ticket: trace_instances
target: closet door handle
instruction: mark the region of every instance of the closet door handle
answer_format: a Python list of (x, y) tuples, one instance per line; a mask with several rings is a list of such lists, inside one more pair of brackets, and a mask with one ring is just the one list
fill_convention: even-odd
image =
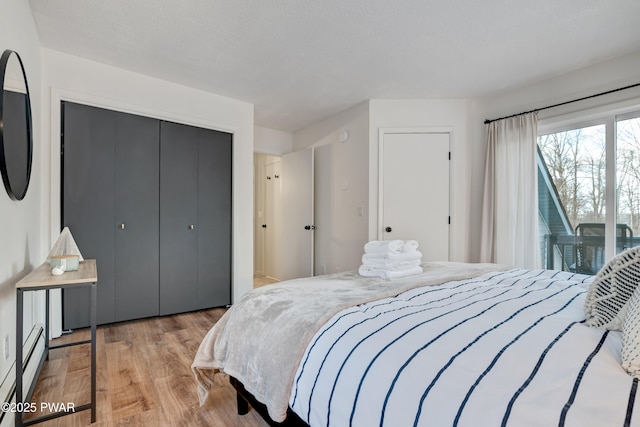
[(125, 228), (125, 223), (121, 223), (118, 227), (120, 228), (118, 229), (124, 230)]
[(195, 226), (192, 224), (191, 223), (188, 227), (189, 230), (194, 230)]
[(388, 226), (385, 228), (386, 233), (387, 232), (391, 232), (392, 230), (392, 228)]

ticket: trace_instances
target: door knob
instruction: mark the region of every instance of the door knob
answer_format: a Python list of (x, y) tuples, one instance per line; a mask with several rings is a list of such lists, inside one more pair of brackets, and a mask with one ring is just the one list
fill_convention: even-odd
[(391, 232), (392, 230), (392, 228), (388, 226), (385, 228), (386, 233), (387, 232)]
[(194, 230), (194, 228), (195, 228), (193, 224), (190, 224), (188, 227), (189, 230)]
[(267, 225), (266, 224), (262, 224), (262, 228), (267, 228)]
[(306, 230), (311, 230), (311, 226), (309, 225), (307, 225), (303, 228)]
[(122, 222), (119, 226), (120, 229), (123, 230), (125, 229), (125, 224), (123, 223)]

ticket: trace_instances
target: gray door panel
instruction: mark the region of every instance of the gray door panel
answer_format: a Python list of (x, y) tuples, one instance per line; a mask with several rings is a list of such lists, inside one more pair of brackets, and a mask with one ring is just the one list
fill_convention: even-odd
[(199, 228), (198, 233), (198, 284), (199, 308), (206, 308), (230, 304), (231, 300), (230, 284), (231, 280), (231, 183), (232, 145), (231, 134), (199, 128), (198, 205)]
[(116, 231), (115, 246), (116, 271), (115, 284), (115, 319), (119, 321), (159, 315), (159, 295), (158, 291), (159, 263), (159, 120), (122, 113), (117, 113), (115, 142), (116, 146), (116, 178), (115, 191), (116, 211), (113, 226)]
[[(63, 226), (68, 226), (84, 258), (96, 259), (99, 277), (97, 323), (108, 323), (114, 321), (114, 238), (115, 228), (113, 224), (115, 202), (114, 197), (114, 166), (115, 152), (113, 142), (115, 134), (115, 113), (91, 107), (64, 102), (63, 132), (64, 140), (62, 220)], [(66, 289), (63, 293), (63, 329), (72, 329), (90, 325), (89, 300), (89, 291), (85, 289)]]
[(198, 308), (197, 277), (197, 234), (199, 227), (197, 220), (197, 207), (198, 149), (197, 128), (166, 122), (161, 122), (160, 193), (160, 314), (164, 315), (194, 310)]

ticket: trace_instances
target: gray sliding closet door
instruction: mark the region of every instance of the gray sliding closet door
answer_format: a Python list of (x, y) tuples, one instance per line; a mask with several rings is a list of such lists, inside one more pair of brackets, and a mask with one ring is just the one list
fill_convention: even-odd
[[(225, 133), (92, 107), (63, 102), (63, 187), (62, 224), (69, 227), (84, 257), (97, 259), (98, 271), (98, 323), (101, 324), (227, 305), (231, 303), (231, 248), (232, 134)], [(89, 326), (89, 292), (84, 289), (70, 289), (63, 292), (63, 328), (74, 329)]]
[(158, 315), (159, 239), (159, 120), (144, 117), (118, 113), (116, 124), (116, 140), (115, 219), (113, 227), (115, 231), (115, 260), (116, 264), (115, 287), (115, 320), (120, 321)]
[[(63, 200), (62, 206), (63, 224), (69, 228), (84, 258), (97, 260), (97, 266), (99, 275), (97, 323), (107, 323), (115, 321), (115, 288), (114, 284), (115, 268), (115, 226), (114, 222), (115, 208), (114, 182), (115, 178), (115, 147), (113, 142), (115, 138), (115, 112), (69, 103), (63, 103)], [(64, 289), (63, 294), (63, 329), (73, 329), (90, 325), (90, 302), (88, 289)]]
[[(158, 278), (159, 140), (159, 120), (65, 102), (64, 106), (63, 131), (63, 224), (69, 227), (84, 258), (96, 258), (99, 278), (98, 291), (98, 324), (158, 315)], [(90, 324), (88, 307), (89, 293), (83, 289), (63, 291), (64, 329), (84, 328)]]
[(231, 203), (232, 175), (231, 171), (232, 159), (232, 134), (204, 129), (199, 129), (198, 202), (198, 297), (199, 308), (204, 308), (227, 305), (231, 303), (231, 216), (232, 208)]
[(160, 315), (196, 310), (198, 306), (197, 271), (198, 266), (197, 247), (199, 226), (198, 221), (198, 128), (167, 122), (161, 122), (160, 198)]
[(226, 305), (231, 302), (231, 170), (232, 140), (231, 134), (167, 122), (161, 123), (160, 241), (160, 314), (162, 315)]

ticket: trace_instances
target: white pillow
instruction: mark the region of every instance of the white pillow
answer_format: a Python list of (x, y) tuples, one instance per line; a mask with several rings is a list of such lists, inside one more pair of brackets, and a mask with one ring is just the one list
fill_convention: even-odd
[(600, 270), (588, 290), (585, 303), (585, 313), (587, 325), (599, 328), (621, 331), (622, 330), (628, 302), (640, 282), (640, 247), (634, 247), (617, 255)]
[(627, 313), (623, 324), (622, 345), (622, 366), (630, 375), (640, 379), (640, 287), (637, 287), (628, 303)]

